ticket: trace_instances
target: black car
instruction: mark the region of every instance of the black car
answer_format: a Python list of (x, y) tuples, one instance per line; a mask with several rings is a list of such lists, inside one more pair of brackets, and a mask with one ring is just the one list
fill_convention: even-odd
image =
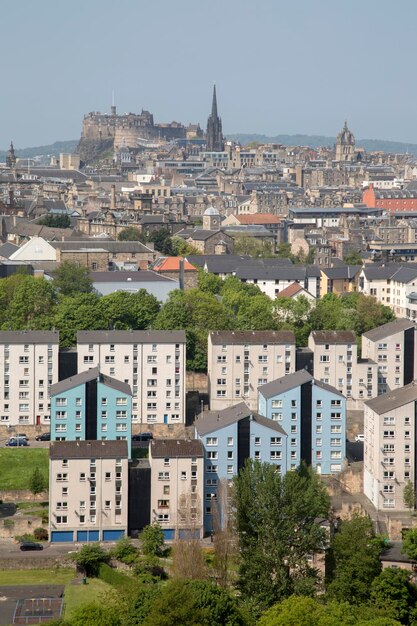
[(150, 432), (143, 432), (145, 433), (141, 433), (133, 435), (132, 436), (131, 440), (134, 441), (143, 442), (147, 442), (153, 439), (153, 434)]
[(20, 550), (25, 551), (32, 551), (43, 550), (43, 546), (41, 544), (34, 542), (22, 542), (20, 546)]
[(46, 432), (36, 436), (35, 439), (37, 441), (50, 441), (51, 437), (51, 433), (50, 432)]

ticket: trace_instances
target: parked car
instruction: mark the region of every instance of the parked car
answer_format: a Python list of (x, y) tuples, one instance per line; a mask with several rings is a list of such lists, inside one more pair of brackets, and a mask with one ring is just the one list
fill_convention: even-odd
[(133, 435), (132, 436), (132, 441), (147, 442), (153, 439), (153, 434), (150, 432), (143, 432), (145, 433), (141, 433)]
[(25, 551), (30, 551), (43, 550), (43, 546), (41, 544), (34, 542), (22, 542), (20, 546), (20, 550)]
[(355, 436), (355, 441), (358, 442), (362, 442), (362, 444), (365, 440), (364, 434), (359, 434)]
[(6, 446), (11, 447), (22, 447), (29, 446), (28, 440), (24, 438), (16, 437), (11, 437), (6, 444)]
[(17, 433), (15, 436), (15, 437), (28, 440), (28, 436), (26, 434), (22, 433)]
[(36, 436), (35, 439), (37, 441), (50, 441), (51, 437), (51, 433), (50, 432), (46, 432)]

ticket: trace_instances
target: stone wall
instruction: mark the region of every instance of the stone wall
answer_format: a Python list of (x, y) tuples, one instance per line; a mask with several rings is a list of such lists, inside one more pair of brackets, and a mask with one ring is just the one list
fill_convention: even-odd
[(39, 494), (34, 495), (30, 490), (0, 490), (0, 498), (4, 503), (13, 502), (13, 503), (20, 502), (46, 502), (48, 499), (48, 492), (44, 492)]
[[(63, 558), (43, 557), (33, 557), (27, 556), (23, 559), (19, 560), (18, 565), (19, 570), (41, 569), (62, 568), (69, 568), (74, 570), (74, 576), (76, 572), (76, 566), (74, 562)], [(1, 558), (0, 554), (0, 563), (2, 570), (16, 570), (16, 559), (10, 558)]]
[[(47, 529), (47, 526), (42, 524), (41, 518), (34, 516), (19, 516), (19, 514), (0, 520), (0, 538), (5, 539), (10, 539), (25, 534), (32, 534), (36, 528), (43, 528)], [(7, 524), (7, 520), (11, 520), (13, 522), (13, 526), (9, 528)]]
[(186, 391), (198, 391), (201, 393), (208, 393), (208, 377), (206, 373), (198, 372), (186, 371)]

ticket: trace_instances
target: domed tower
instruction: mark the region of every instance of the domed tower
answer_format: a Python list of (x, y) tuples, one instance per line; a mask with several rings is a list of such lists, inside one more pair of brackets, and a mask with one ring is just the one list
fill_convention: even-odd
[(14, 168), (16, 164), (16, 158), (14, 150), (13, 142), (11, 142), (10, 147), (8, 153), (6, 157), (6, 166), (10, 168)]
[(336, 144), (336, 161), (353, 161), (355, 157), (355, 139), (353, 133), (349, 129), (345, 120), (344, 127), (337, 137)]
[(205, 211), (203, 215), (203, 230), (220, 230), (220, 214), (218, 210), (214, 207), (208, 207)]

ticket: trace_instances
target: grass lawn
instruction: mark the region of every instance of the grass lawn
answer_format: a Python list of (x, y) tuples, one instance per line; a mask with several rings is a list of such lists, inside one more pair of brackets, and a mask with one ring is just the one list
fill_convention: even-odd
[(48, 475), (49, 449), (43, 448), (30, 449), (26, 448), (0, 449), (0, 490), (12, 490), (29, 489), (29, 483), (30, 477), (35, 467), (39, 468), (47, 479)]
[(75, 577), (76, 573), (73, 569), (65, 568), (53, 568), (51, 569), (14, 570), (0, 571), (0, 585), (23, 585), (46, 584), (66, 584)]
[(114, 588), (110, 585), (96, 578), (89, 578), (86, 585), (81, 584), (79, 585), (66, 584), (64, 595), (65, 619), (70, 619), (73, 611), (81, 605), (95, 602), (103, 595), (107, 596), (111, 593), (114, 593)]

